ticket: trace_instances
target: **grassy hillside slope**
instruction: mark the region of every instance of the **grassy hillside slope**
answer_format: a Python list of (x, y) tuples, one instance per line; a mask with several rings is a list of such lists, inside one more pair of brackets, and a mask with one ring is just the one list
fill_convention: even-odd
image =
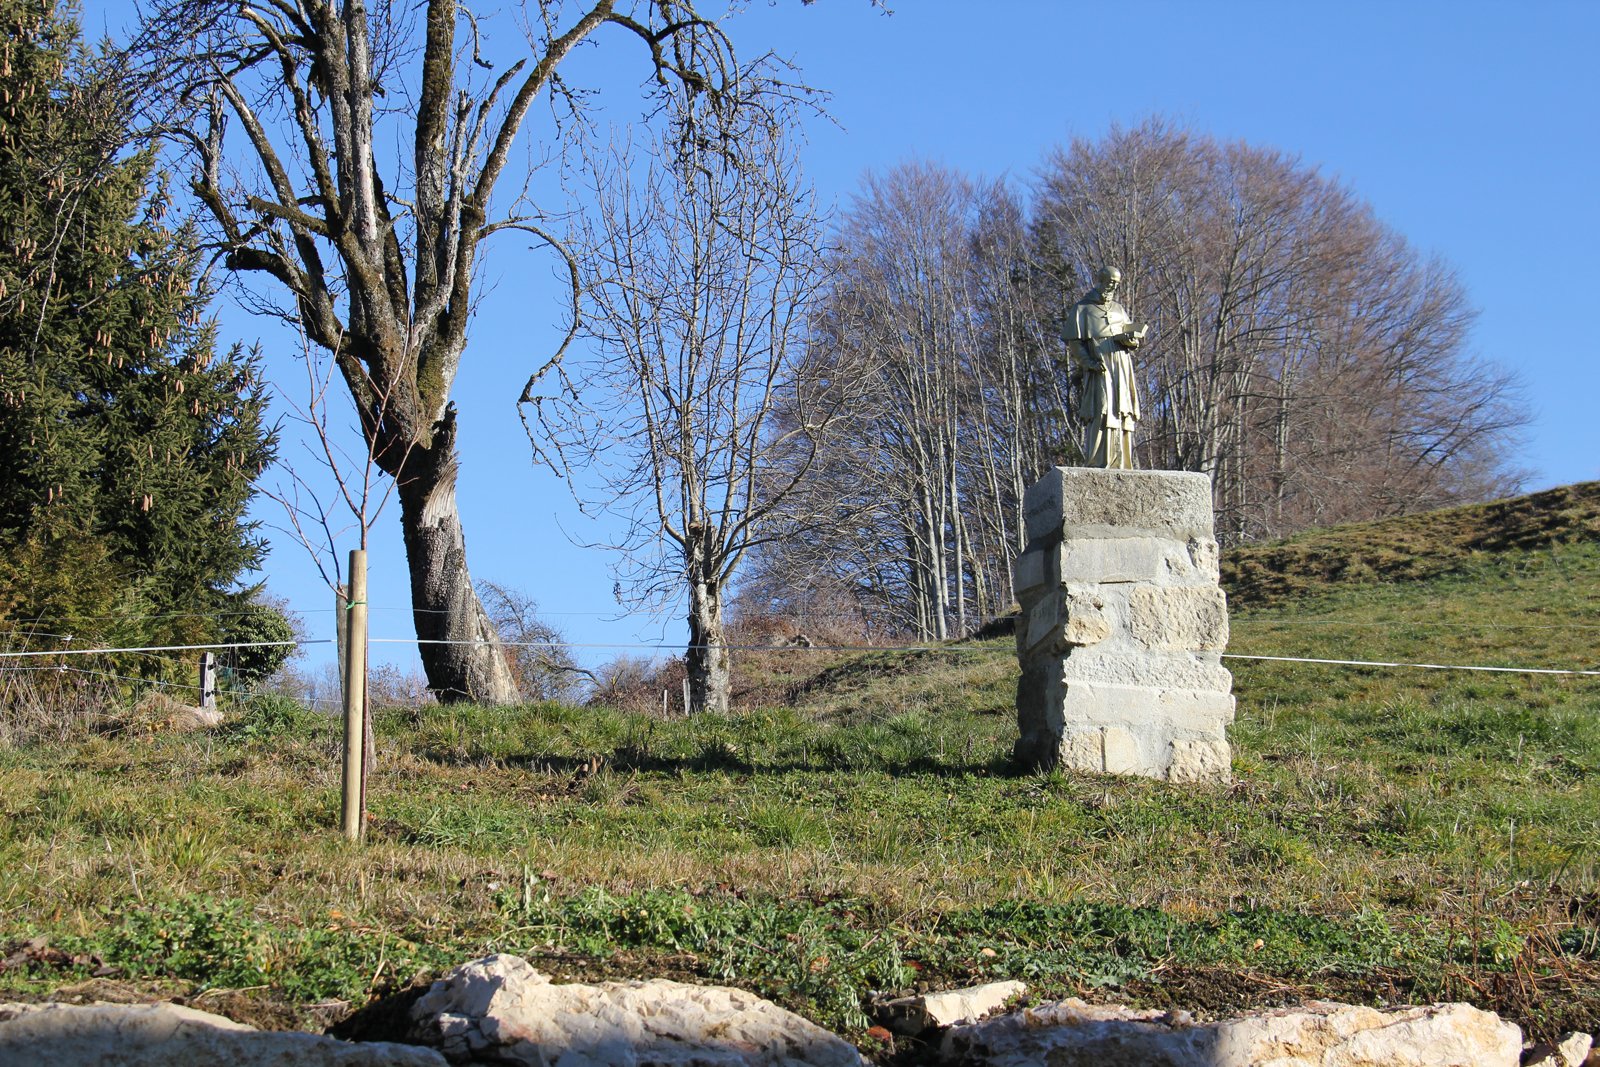
[[(369, 844), (353, 851), (337, 840), (336, 726), (285, 701), (253, 701), (218, 735), (80, 736), (67, 743), (0, 748), (0, 996), (180, 996), (263, 1023), (333, 1021), (422, 974), (491, 950), (516, 951), (558, 976), (664, 975), (743, 985), (859, 1037), (871, 995), (999, 977), (1024, 978), (1040, 996), (1075, 995), (1218, 1012), (1316, 995), (1374, 1003), (1462, 998), (1500, 1011), (1538, 1034), (1600, 1027), (1600, 678), (1364, 668), (1236, 660), (1235, 784), (1200, 789), (1092, 776), (1012, 775), (1014, 654), (1006, 638), (925, 652), (842, 655), (790, 649), (743, 662), (751, 692), (787, 694), (733, 716), (671, 721), (553, 705), (508, 709), (417, 708), (381, 716)], [(1594, 669), (1600, 659), (1600, 548), (1594, 486), (1552, 494), (1542, 526), (1531, 499), (1325, 533), (1230, 560), (1235, 654)], [(1365, 582), (1331, 562), (1341, 551), (1373, 560), (1410, 544), (1409, 580)], [(1323, 564), (1291, 597), (1292, 551)], [(1526, 518), (1525, 533), (1488, 531), (1493, 516)], [(1246, 574), (1269, 575), (1271, 592), (1243, 592)], [(1449, 566), (1427, 569), (1445, 544), (1458, 546)]]
[(1513, 498), (1366, 523), (1310, 531), (1279, 542), (1233, 548), (1223, 561), (1223, 580), (1234, 608), (1261, 606), (1328, 591), (1332, 587), (1390, 581), (1414, 581), (1449, 573), (1487, 554), (1600, 540), (1600, 482), (1585, 482)]

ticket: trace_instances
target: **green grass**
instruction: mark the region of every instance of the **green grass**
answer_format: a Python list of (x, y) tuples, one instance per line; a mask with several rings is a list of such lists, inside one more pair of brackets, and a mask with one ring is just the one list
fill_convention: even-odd
[(1238, 547), (1224, 556), (1222, 578), (1235, 608), (1267, 606), (1345, 586), (1424, 580), (1455, 572), (1477, 560), (1499, 553), (1515, 553), (1568, 544), (1593, 543), (1600, 535), (1600, 481), (1564, 486), (1531, 495), (1360, 524), (1308, 531), (1283, 541)]
[[(49, 939), (0, 976), (13, 995), (47, 995), (89, 980), (238, 991), (302, 1023), (317, 1002), (336, 1015), (412, 978), (488, 951), (517, 951), (559, 977), (667, 976), (744, 985), (850, 1033), (861, 1030), (868, 996), (988, 978), (1023, 977), (1041, 997), (1070, 993), (1220, 1013), (1314, 994), (1367, 1002), (1465, 999), (1501, 1011), (1537, 1034), (1600, 1027), (1600, 678), (1391, 670), (1236, 660), (1235, 784), (1200, 788), (1090, 776), (1012, 775), (1014, 651), (1004, 638), (918, 654), (816, 655), (755, 688), (768, 702), (732, 716), (669, 720), (558, 706), (395, 710), (380, 717), (368, 843), (356, 850), (339, 841), (336, 725), (281, 701), (257, 700), (214, 735), (115, 737), (0, 749), (0, 960), (37, 936)], [(1258, 597), (1233, 617), (1233, 653), (1594, 669), (1600, 653), (1600, 547), (1592, 541), (1471, 554), (1428, 579), (1330, 584), (1292, 601)]]

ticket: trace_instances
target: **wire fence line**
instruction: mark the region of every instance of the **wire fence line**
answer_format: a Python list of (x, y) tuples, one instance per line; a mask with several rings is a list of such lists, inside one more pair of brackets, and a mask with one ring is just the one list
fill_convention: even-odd
[[(1303, 618), (1270, 620), (1270, 626), (1309, 627), (1344, 627), (1362, 629), (1489, 631), (1528, 630), (1600, 631), (1600, 623), (1458, 622), (1431, 620), (1426, 622), (1374, 619)], [(142, 614), (44, 616), (25, 620), (0, 621), (0, 637), (48, 637), (71, 641), (75, 635), (39, 630), (32, 628), (44, 623), (120, 621), (127, 622), (178, 619), (222, 619), (254, 615), (256, 611), (223, 611), (219, 612), (177, 612)], [(540, 607), (538, 616), (563, 616), (607, 619), (613, 621), (642, 618), (655, 620), (660, 616), (596, 610), (548, 610)], [(860, 622), (859, 614), (845, 612), (801, 611), (773, 617), (785, 622), (845, 619)], [(367, 607), (369, 614), (440, 615), (451, 614), (447, 610), (373, 604)], [(967, 617), (980, 626), (1017, 617), (1015, 611), (995, 614), (970, 613)], [(336, 615), (340, 608), (293, 608), (294, 615)]]
[[(1600, 677), (1600, 669), (1564, 668), (1470, 664), (1452, 664), (1231, 653), (1221, 653), (1221, 659), (1389, 669), (1410, 669), (1588, 677)], [(0, 662), (6, 659), (222, 650), (258, 647), (301, 647), (336, 643), (332, 638), (214, 643), (113, 648), (69, 648), (50, 650), (0, 651)], [(941, 644), (885, 645), (861, 644), (806, 644), (788, 642), (772, 644), (722, 644), (713, 647), (739, 652), (840, 653), (872, 652), (885, 653), (992, 654), (993, 650), (981, 647)], [(712, 647), (661, 643), (623, 642), (499, 641), (500, 648), (578, 649), (675, 653), (683, 650)], [(423, 639), (412, 637), (370, 637), (368, 644), (459, 646), (483, 647), (494, 643), (482, 639)], [(43, 670), (70, 670), (64, 666), (22, 667), (0, 663), (0, 671)], [(193, 689), (201, 687), (105, 674), (125, 680)]]
[[(1312, 619), (1271, 619), (1272, 626), (1315, 627), (1338, 626), (1365, 629), (1423, 629), (1489, 631), (1518, 630), (1571, 630), (1600, 631), (1600, 623), (1447, 622), (1443, 621), (1416, 622), (1363, 619)], [(14, 622), (0, 622), (0, 635), (54, 637), (70, 640), (73, 635), (33, 630), (32, 626), (43, 623), (119, 621), (149, 621), (185, 618), (228, 618), (254, 615), (255, 611), (226, 611), (222, 612), (179, 612), (125, 615), (74, 615), (52, 616)], [(539, 607), (539, 617), (552, 616), (621, 620), (638, 616), (602, 610), (548, 609)], [(852, 612), (802, 611), (782, 615), (783, 621), (839, 620), (860, 621), (860, 615)], [(447, 610), (400, 606), (368, 605), (370, 614), (447, 615)], [(968, 618), (980, 625), (1016, 617), (1014, 613), (969, 613)], [(294, 608), (294, 613), (301, 616), (336, 614), (339, 608)]]
[(11, 658), (77, 655), (113, 654), (127, 654), (219, 650), (261, 647), (295, 647), (308, 645), (333, 643), (334, 639), (304, 639), (302, 640), (234, 642), (113, 648), (70, 648), (51, 650), (0, 651), (0, 658)]
[(139, 677), (85, 669), (60, 664), (44, 666), (0, 666), (0, 670), (9, 673), (43, 672), (54, 673), (66, 673), (117, 681), (196, 691), (203, 691), (203, 687), (191, 684)]

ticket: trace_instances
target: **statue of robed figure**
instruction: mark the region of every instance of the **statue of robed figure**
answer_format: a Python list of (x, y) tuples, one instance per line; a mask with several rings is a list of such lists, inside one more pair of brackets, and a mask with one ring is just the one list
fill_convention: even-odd
[(1126, 469), (1135, 469), (1134, 441), (1140, 410), (1130, 353), (1138, 348), (1149, 326), (1136, 326), (1123, 305), (1115, 299), (1123, 275), (1116, 267), (1104, 267), (1096, 275), (1097, 286), (1073, 307), (1062, 334), (1074, 364), (1074, 378), (1081, 382), (1079, 412), (1082, 451), (1087, 466)]

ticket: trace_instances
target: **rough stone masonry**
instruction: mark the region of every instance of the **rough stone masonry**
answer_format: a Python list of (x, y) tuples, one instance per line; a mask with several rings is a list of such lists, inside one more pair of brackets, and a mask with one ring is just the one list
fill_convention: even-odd
[(1022, 609), (1016, 632), (1021, 673), (1016, 694), (1020, 735), (1014, 754), (1023, 766), (1149, 776), (1174, 781), (1227, 781), (1232, 761), (1225, 729), (1235, 716), (1230, 674), (1219, 662), (1229, 634), (1226, 600), (1220, 587), (1209, 478), (1199, 473), (1057, 467), (1029, 489), (1024, 497), (1027, 548), (1015, 565), (1015, 590)]

